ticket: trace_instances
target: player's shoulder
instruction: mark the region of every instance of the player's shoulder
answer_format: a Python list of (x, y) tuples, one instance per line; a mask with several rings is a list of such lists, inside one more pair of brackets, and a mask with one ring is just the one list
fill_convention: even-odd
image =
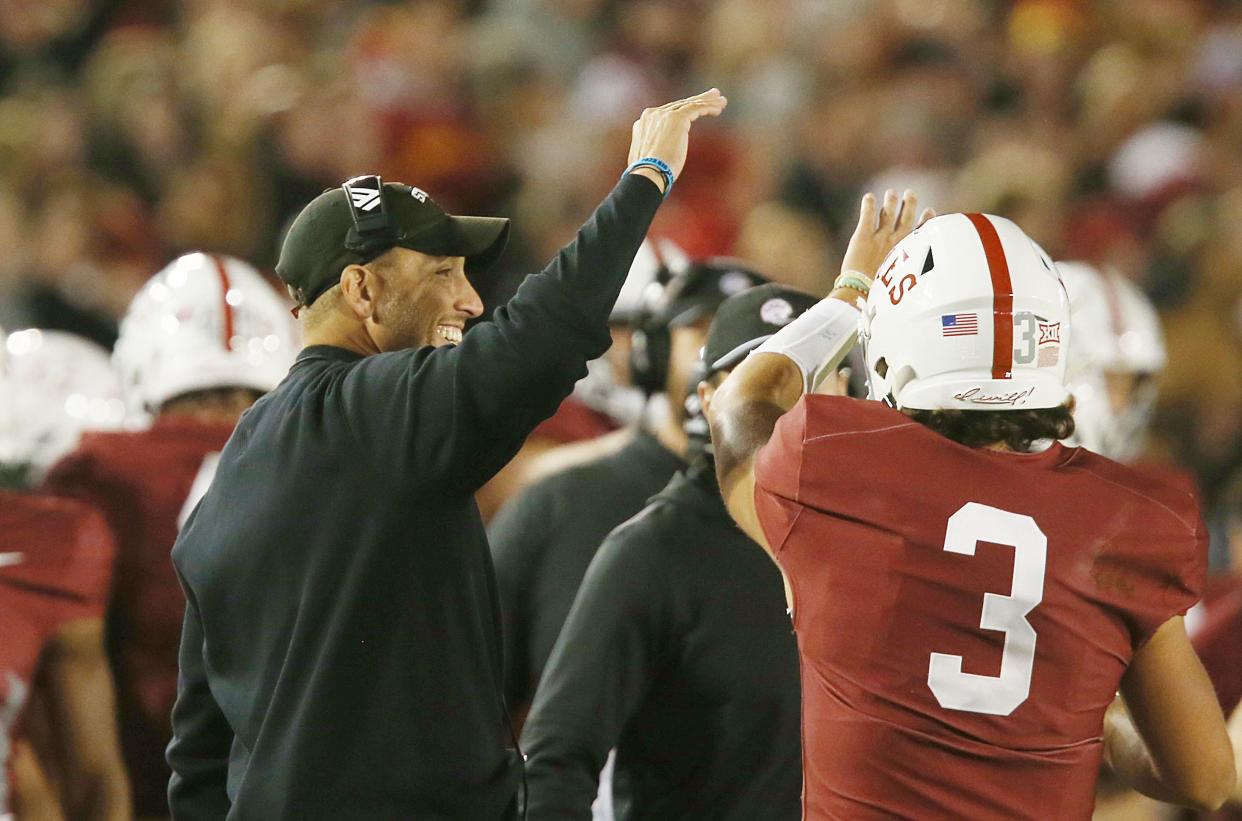
[(1069, 463), (1075, 469), (1091, 475), (1123, 499), (1150, 507), (1153, 515), (1181, 525), (1192, 533), (1201, 529), (1199, 500), (1193, 479), (1179, 471), (1123, 464), (1083, 448), (1078, 448)]
[(810, 394), (799, 401), (803, 422), (805, 440), (810, 441), (843, 434), (862, 434), (895, 431), (907, 429), (918, 430), (918, 424), (905, 415), (881, 402), (844, 396)]
[(49, 484), (54, 485), (63, 477), (89, 477), (103, 482), (109, 476), (148, 471), (151, 465), (171, 461), (188, 460), (196, 466), (204, 454), (221, 449), (231, 433), (232, 426), (186, 419), (170, 423), (157, 423), (143, 430), (91, 432), (84, 435), (75, 451), (63, 458), (51, 471)]
[(12, 580), (70, 594), (80, 598), (96, 598), (106, 588), (115, 551), (113, 537), (103, 517), (95, 508), (79, 500), (36, 494), (0, 492), (0, 573)]

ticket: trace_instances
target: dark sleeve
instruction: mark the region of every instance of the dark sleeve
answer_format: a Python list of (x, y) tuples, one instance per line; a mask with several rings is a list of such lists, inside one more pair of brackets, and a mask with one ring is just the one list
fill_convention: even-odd
[(646, 528), (631, 526), (615, 531), (604, 543), (591, 565), (540, 682), (521, 742), (528, 755), (529, 819), (590, 819), (600, 772), (611, 749), (616, 746), (624, 728), (648, 690), (666, 647), (668, 612), (661, 579), (647, 555), (652, 543)]
[(228, 764), (233, 737), (232, 729), (210, 692), (203, 662), (204, 638), (199, 614), (192, 603), (187, 603), (179, 656), (178, 692), (172, 715), (173, 737), (167, 748), (166, 759), (172, 770), (168, 791), (170, 811), (174, 821), (209, 819), (217, 821), (226, 817), (231, 805), (226, 792)]
[(511, 710), (517, 711), (529, 704), (534, 688), (530, 662), (531, 612), (535, 575), (539, 573), (551, 522), (550, 497), (543, 482), (524, 490), (500, 511), (489, 528), (488, 536), (491, 545), (501, 611), (504, 658), (504, 685), (506, 699)]
[(510, 460), (534, 426), (551, 415), (586, 371), (586, 362), (601, 355), (612, 342), (606, 320), (662, 197), (656, 185), (644, 177), (628, 174), (611, 192), (569, 245), (539, 274), (528, 276), (512, 299), (495, 312), (493, 319), (470, 330), (460, 345), (395, 352), (368, 357), (353, 366), (328, 400), (339, 402), (353, 432), (367, 452), (394, 456), (393, 475), (438, 489), (475, 490)]

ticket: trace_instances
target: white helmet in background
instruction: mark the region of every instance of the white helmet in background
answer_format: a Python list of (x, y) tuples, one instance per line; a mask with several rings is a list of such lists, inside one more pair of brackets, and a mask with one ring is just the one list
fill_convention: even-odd
[(28, 329), (1, 336), (3, 352), (0, 361), (0, 464), (29, 469), (31, 480), (38, 481), (53, 464), (76, 447), (82, 433), (91, 430), (120, 430), (126, 422), (126, 407), (120, 381), (110, 364), (106, 349), (88, 340), (66, 332)]
[[(1083, 262), (1058, 262), (1068, 292), (1075, 332), (1069, 351), (1067, 381), (1075, 399), (1075, 443), (1115, 460), (1129, 461), (1141, 454), (1156, 400), (1155, 376), (1162, 371), (1167, 360), (1160, 320), (1153, 306), (1136, 286), (1113, 271), (1102, 272)], [(1124, 386), (1109, 386), (1116, 376), (1126, 377)]]
[(147, 282), (133, 300), (121, 324), (112, 360), (121, 377), (132, 408), (153, 412), (170, 399), (191, 392), (222, 388), (245, 388), (263, 392), (271, 390), (284, 378), (299, 348), (298, 331), (285, 302), (251, 265), (230, 256), (191, 253), (176, 259)]
[[(632, 326), (634, 322), (645, 315), (649, 306), (659, 295), (671, 277), (690, 268), (690, 257), (670, 239), (648, 239), (643, 241), (632, 263), (609, 317), (610, 324), (616, 326)], [(575, 385), (574, 395), (584, 404), (624, 426), (639, 420), (647, 403), (647, 396), (642, 390), (624, 383), (624, 369), (618, 367), (611, 352), (587, 363), (588, 374)]]
[(899, 243), (877, 272), (860, 324), (870, 395), (904, 409), (1018, 410), (1058, 407), (1070, 397), (1064, 383), (1069, 327), (1068, 299), (1056, 268), (1046, 253), (1010, 220), (984, 214), (948, 214), (930, 220)]
[(648, 239), (644, 240), (635, 256), (609, 318), (610, 322), (627, 324), (643, 314), (651, 301), (653, 292), (658, 292), (672, 275), (688, 270), (691, 261), (687, 254), (669, 239)]

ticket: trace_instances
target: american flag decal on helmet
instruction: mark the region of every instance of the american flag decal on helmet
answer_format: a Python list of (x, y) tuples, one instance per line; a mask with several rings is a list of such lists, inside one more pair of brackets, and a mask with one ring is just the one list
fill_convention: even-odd
[(941, 315), (941, 329), (942, 337), (978, 335), (978, 316), (974, 313), (957, 313), (959, 314)]

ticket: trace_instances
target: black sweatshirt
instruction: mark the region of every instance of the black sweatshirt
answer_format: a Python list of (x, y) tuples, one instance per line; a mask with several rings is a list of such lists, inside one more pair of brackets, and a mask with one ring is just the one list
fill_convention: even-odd
[(500, 512), (489, 529), (502, 610), (506, 695), (513, 709), (528, 705), (590, 562), (609, 532), (639, 511), (686, 463), (647, 432), (638, 428), (627, 445), (610, 454), (550, 476), (524, 490)]
[(591, 564), (541, 680), (522, 738), (528, 758), (529, 820), (590, 819), (599, 773), (611, 748), (617, 748), (617, 778), (632, 802), (624, 819), (764, 820), (799, 819), (801, 781), (799, 672), (796, 647), (777, 567), (730, 519), (715, 484), (714, 470), (703, 461), (675, 479), (638, 515), (610, 535)]
[(621, 181), (569, 246), (541, 273), (527, 278), (513, 299), (455, 346), (415, 349), (363, 357), (342, 349), (317, 345), (302, 352), (284, 382), (245, 413), (221, 456), (216, 478), (179, 537), (172, 558), (188, 598), (180, 656), (180, 677), (168, 758), (174, 772), (169, 791), (174, 819), (500, 819), (512, 813), (521, 773), (502, 708), (498, 609), (489, 549), (472, 493), (511, 458), (532, 428), (554, 411), (609, 343), (607, 316), (662, 197), (653, 182), (631, 174)]

